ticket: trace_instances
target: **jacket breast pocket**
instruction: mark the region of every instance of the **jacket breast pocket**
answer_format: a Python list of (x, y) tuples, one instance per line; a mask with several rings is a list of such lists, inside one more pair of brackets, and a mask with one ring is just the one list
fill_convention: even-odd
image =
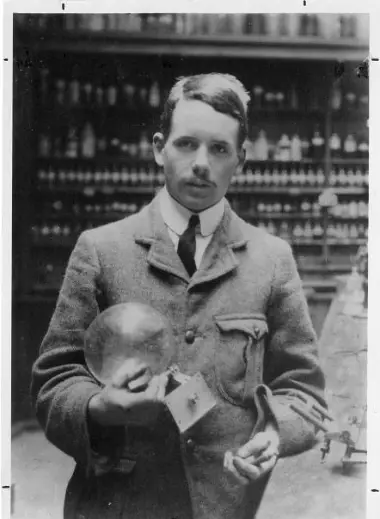
[(218, 329), (215, 347), (215, 360), (214, 364), (218, 389), (222, 397), (234, 404), (248, 407), (252, 404), (254, 387), (262, 383), (265, 343), (268, 332), (267, 322), (265, 316), (260, 314), (225, 314), (214, 317)]

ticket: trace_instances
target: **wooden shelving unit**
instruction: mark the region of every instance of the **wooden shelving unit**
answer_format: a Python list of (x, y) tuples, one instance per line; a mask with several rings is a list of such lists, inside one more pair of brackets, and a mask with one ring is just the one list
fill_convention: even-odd
[[(328, 39), (320, 37), (277, 37), (249, 34), (174, 34), (154, 32), (63, 30), (66, 14), (47, 20), (45, 31), (38, 22), (21, 27), (16, 22), (14, 36), (14, 143), (13, 198), (14, 215), (13, 239), (14, 335), (19, 351), (24, 352), (29, 344), (30, 353), (15, 354), (15, 361), (27, 379), (31, 364), (52, 312), (70, 252), (81, 230), (125, 217), (149, 202), (163, 183), (153, 159), (126, 152), (97, 152), (91, 157), (83, 157), (78, 147), (75, 158), (66, 156), (67, 132), (73, 127), (79, 136), (86, 121), (111, 140), (110, 132), (118, 130), (117, 139), (137, 142), (142, 130), (150, 136), (157, 128), (164, 95), (177, 76), (214, 70), (236, 74), (251, 93), (255, 84), (261, 84), (265, 91), (283, 91), (286, 95), (283, 104), (257, 107), (253, 101), (250, 111), (252, 136), (262, 127), (275, 141), (284, 133), (309, 137), (317, 127), (327, 143), (333, 130), (342, 133), (364, 127), (369, 113), (364, 105), (348, 111), (344, 108), (346, 90), (369, 93), (365, 80), (357, 80), (355, 70), (368, 53), (368, 42), (355, 38)], [(269, 159), (265, 161), (247, 160), (243, 177), (236, 178), (226, 195), (239, 215), (256, 224), (271, 225), (280, 232), (280, 226), (288, 226), (290, 235), (294, 226), (318, 226), (318, 232), (314, 238), (289, 236), (307, 292), (324, 308), (336, 285), (335, 276), (350, 271), (352, 257), (366, 237), (336, 238), (327, 232), (330, 226), (357, 224), (361, 231), (367, 226), (366, 216), (335, 216), (327, 209), (315, 207), (325, 189), (332, 188), (341, 203), (368, 203), (368, 157), (331, 157), (327, 146), (326, 152), (317, 158), (309, 155), (297, 162)], [(150, 89), (153, 81), (159, 85), (160, 102), (154, 106), (147, 101), (127, 104), (122, 99), (124, 82), (133, 83), (136, 96), (140, 89)], [(336, 84), (335, 67), (337, 61), (345, 62), (345, 74), (341, 79), (343, 96), (342, 107), (332, 112), (329, 103), (332, 85)], [(92, 102), (71, 103), (67, 92), (73, 77), (82, 85), (91, 84)], [(116, 107), (106, 103), (106, 90), (111, 83), (119, 93)], [(44, 131), (49, 136), (51, 149), (41, 157), (39, 138)], [(298, 108), (291, 107), (287, 94), (294, 87), (299, 97)], [(354, 184), (342, 183), (341, 171), (358, 175)], [(56, 80), (65, 82), (65, 97), (57, 101)], [(284, 172), (289, 175), (288, 183), (275, 182), (273, 174)], [(47, 89), (41, 94), (41, 71), (46, 71)], [(310, 184), (310, 173), (323, 172), (323, 182), (314, 178)], [(97, 87), (102, 94), (102, 103), (98, 105), (93, 96)], [(54, 151), (55, 139), (62, 139), (58, 157)], [(331, 186), (331, 172), (335, 169), (338, 180)], [(266, 210), (257, 210), (258, 203), (264, 204)], [(16, 412), (26, 415), (25, 406)], [(149, 177), (138, 177), (143, 170)], [(21, 390), (15, 388), (15, 399)], [(317, 102), (309, 101), (317, 94)]]

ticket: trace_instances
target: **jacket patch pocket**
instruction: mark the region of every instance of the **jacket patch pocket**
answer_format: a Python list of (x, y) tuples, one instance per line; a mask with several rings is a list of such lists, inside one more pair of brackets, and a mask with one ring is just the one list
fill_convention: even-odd
[(240, 314), (225, 314), (214, 317), (218, 330), (215, 348), (215, 366), (217, 386), (222, 397), (236, 405), (248, 406), (252, 404), (254, 388), (262, 382), (262, 375), (265, 341), (268, 331), (267, 321), (264, 315)]

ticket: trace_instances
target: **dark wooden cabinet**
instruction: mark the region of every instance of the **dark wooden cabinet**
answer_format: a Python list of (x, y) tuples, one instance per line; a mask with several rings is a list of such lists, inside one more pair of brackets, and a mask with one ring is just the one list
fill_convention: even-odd
[[(14, 49), (13, 224), (13, 286), (12, 389), (13, 421), (32, 416), (28, 400), (30, 370), (51, 316), (70, 252), (80, 231), (132, 214), (148, 203), (163, 181), (162, 173), (153, 162), (150, 145), (152, 133), (158, 128), (163, 99), (176, 78), (183, 75), (215, 71), (235, 74), (251, 93), (249, 138), (254, 145), (261, 130), (265, 131), (269, 153), (266, 161), (249, 156), (243, 174), (236, 178), (227, 194), (232, 206), (242, 217), (290, 240), (308, 294), (313, 322), (319, 332), (335, 287), (335, 275), (350, 272), (353, 257), (359, 245), (366, 242), (368, 198), (368, 80), (357, 76), (356, 70), (368, 50), (368, 34), (350, 35), (340, 19), (340, 33), (327, 39), (322, 14), (317, 29), (298, 18), (296, 30), (291, 24), (295, 19), (288, 19), (288, 33), (274, 36), (270, 24), (280, 23), (279, 19), (250, 20), (249, 15), (196, 19), (189, 15), (168, 15), (160, 19), (151, 15), (122, 15), (118, 21), (110, 15), (65, 15), (15, 15)], [(290, 160), (289, 151), (279, 144), (284, 134), (291, 139), (296, 133), (304, 142), (301, 160)], [(337, 198), (335, 207), (323, 207), (323, 196), (331, 199), (330, 187)], [(311, 144), (317, 131), (326, 145), (319, 148)], [(330, 145), (332, 134), (338, 134), (341, 149)], [(265, 29), (269, 34), (253, 33)]]

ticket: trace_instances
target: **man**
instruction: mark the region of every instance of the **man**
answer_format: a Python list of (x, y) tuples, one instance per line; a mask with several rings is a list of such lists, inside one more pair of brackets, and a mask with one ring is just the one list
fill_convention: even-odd
[[(247, 104), (250, 99), (240, 82), (231, 75), (209, 74), (180, 79), (170, 93), (162, 118), (162, 132), (154, 134), (155, 161), (164, 168), (166, 184), (147, 208), (127, 219), (82, 233), (70, 258), (57, 306), (33, 370), (32, 388), (38, 416), (49, 440), (78, 462), (68, 487), (65, 505), (65, 518), (223, 519), (253, 519), (277, 456), (298, 453), (312, 446), (315, 437), (312, 428), (289, 408), (300, 396), (324, 405), (324, 379), (317, 361), (316, 339), (291, 250), (286, 242), (244, 222), (233, 212), (224, 197), (233, 175), (242, 169), (244, 162), (243, 144), (247, 134)], [(217, 406), (182, 437), (162, 404), (167, 380), (163, 375), (146, 380), (146, 367), (134, 361), (121, 366), (112, 383), (102, 389), (86, 370), (83, 349), (83, 333), (104, 307), (135, 300), (150, 305), (170, 319), (176, 342), (174, 360), (186, 375), (200, 371), (217, 399)], [(125, 388), (132, 378), (141, 382), (141, 391), (133, 394)], [(146, 419), (137, 427), (128, 422), (136, 410)]]

